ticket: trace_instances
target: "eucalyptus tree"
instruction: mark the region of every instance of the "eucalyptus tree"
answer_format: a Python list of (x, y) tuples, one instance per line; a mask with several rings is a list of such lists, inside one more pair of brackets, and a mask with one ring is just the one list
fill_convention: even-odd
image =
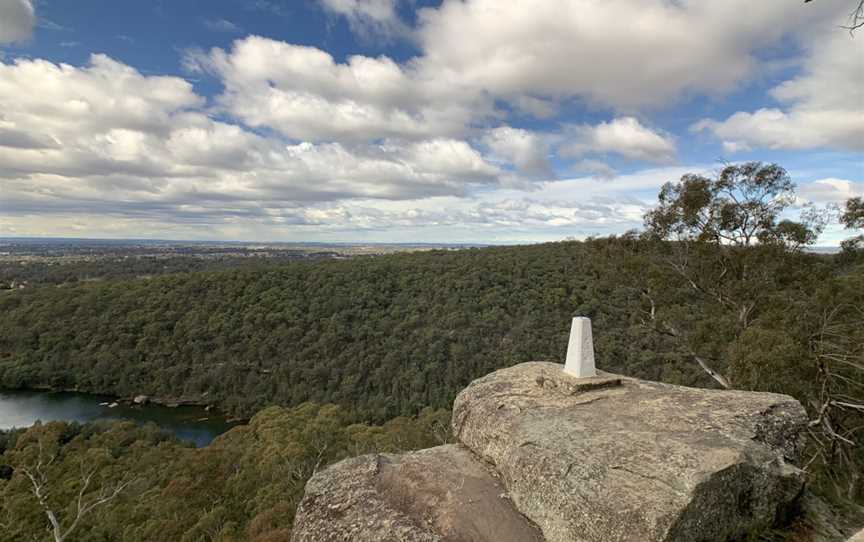
[[(776, 164), (748, 163), (725, 166), (715, 177), (689, 174), (661, 189), (657, 207), (645, 215), (646, 237), (656, 241), (661, 262), (642, 273), (643, 323), (651, 329), (674, 338), (721, 386), (794, 394), (807, 408), (810, 416), (807, 465), (847, 498), (854, 498), (862, 490), (860, 471), (864, 456), (858, 442), (864, 417), (864, 299), (861, 288), (864, 268), (854, 265), (846, 272), (838, 272), (838, 260), (830, 256), (816, 257), (803, 253), (803, 248), (814, 243), (825, 225), (825, 214), (806, 207), (797, 221), (788, 217), (795, 202), (794, 185), (785, 170)], [(840, 222), (852, 229), (864, 226), (864, 205), (859, 197), (848, 201)]]
[[(15, 448), (5, 451), (5, 457), (12, 462), (11, 480), (0, 487), (5, 495), (0, 510), (12, 516), (26, 516), (28, 498), (20, 499), (24, 491), (20, 491), (15, 499), (15, 481), (20, 489), (27, 488), (38, 509), (47, 521), (46, 530), (55, 542), (63, 542), (70, 540), (85, 520), (99, 516), (103, 509), (118, 498), (134, 480), (127, 475), (115, 478), (116, 472), (109, 474), (115, 462), (111, 452), (103, 448), (95, 448), (73, 458), (63, 452), (63, 442), (80, 430), (80, 426), (53, 422), (43, 425), (38, 423), (18, 438)], [(7, 531), (12, 532), (12, 520), (5, 526)]]
[[(846, 201), (845, 208), (840, 216), (840, 221), (848, 230), (860, 230), (864, 229), (864, 198), (860, 197), (854, 197)], [(864, 234), (844, 240), (841, 244), (841, 246), (845, 252), (853, 252), (860, 248), (864, 248)]]
[[(727, 366), (725, 348), (709, 340), (711, 334), (726, 338), (737, 337), (751, 326), (759, 308), (788, 274), (782, 269), (785, 256), (815, 242), (824, 224), (823, 216), (809, 208), (798, 222), (783, 216), (795, 202), (794, 184), (785, 169), (776, 164), (748, 163), (726, 165), (716, 175), (686, 174), (677, 182), (666, 183), (659, 193), (657, 206), (645, 215), (645, 238), (659, 242), (658, 252), (664, 255), (661, 265), (645, 275), (641, 294), (646, 301), (644, 323), (653, 330), (674, 337), (712, 378), (725, 388), (733, 387), (733, 382), (716, 365)], [(709, 313), (695, 316), (686, 310), (686, 300), (670, 299), (676, 281), (689, 287), (690, 295), (698, 297)], [(673, 305), (680, 308), (676, 312), (664, 309)]]

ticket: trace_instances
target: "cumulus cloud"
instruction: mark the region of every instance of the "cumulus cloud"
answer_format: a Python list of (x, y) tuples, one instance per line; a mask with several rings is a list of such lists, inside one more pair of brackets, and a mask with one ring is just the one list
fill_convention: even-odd
[(0, 3), (0, 44), (24, 41), (30, 38), (36, 21), (33, 5), (31, 0), (5, 0)]
[[(338, 141), (365, 141), (386, 138), (464, 137), (479, 125), (500, 124), (503, 113), (495, 108), (494, 99), (483, 89), (448, 84), (425, 66), (423, 58), (403, 66), (386, 57), (351, 56), (343, 63), (336, 62), (330, 54), (314, 47), (300, 46), (255, 36), (235, 41), (230, 51), (215, 48), (208, 52), (192, 52), (186, 56), (186, 66), (193, 71), (206, 71), (219, 77), (225, 87), (217, 102), (223, 110), (251, 127), (272, 129), (290, 138), (315, 142)], [(623, 117), (595, 126), (572, 127), (567, 135), (574, 141), (564, 147), (563, 153), (571, 157), (589, 153), (617, 153), (629, 159), (666, 163), (674, 160), (675, 148), (670, 138), (643, 125), (634, 117)], [(483, 142), (501, 158), (518, 161), (517, 168), (531, 175), (547, 175), (551, 172), (543, 155), (543, 143), (539, 138), (505, 127), (490, 128)], [(531, 96), (522, 96), (517, 102), (518, 108), (538, 117), (547, 117), (555, 113), (552, 102)]]
[[(156, 76), (145, 77), (135, 70), (104, 55), (92, 55), (88, 66), (80, 68), (65, 64), (57, 64), (44, 60), (29, 60), (20, 58), (11, 63), (0, 63), (0, 109), (5, 121), (35, 134), (53, 134), (60, 138), (77, 136), (110, 128), (155, 131), (164, 129), (171, 117), (179, 111), (203, 104), (203, 100), (194, 93), (191, 84), (181, 78)], [(32, 88), (38, 88), (40, 92), (31, 92)]]
[[(0, 64), (0, 191), (0, 229), (5, 233), (135, 236), (216, 237), (272, 239), (292, 235), (302, 238), (355, 238), (400, 228), (416, 237), (450, 235), (461, 240), (551, 238), (609, 232), (636, 224), (660, 184), (667, 179), (671, 170), (647, 176), (622, 176), (613, 184), (585, 178), (541, 183), (529, 189), (506, 182), (505, 162), (535, 173), (544, 169), (545, 137), (525, 130), (500, 127), (485, 134), (484, 143), (507, 159), (503, 162), (490, 160), (464, 140), (443, 137), (382, 139), (374, 142), (292, 142), (251, 132), (243, 127), (214, 119), (203, 112), (205, 105), (189, 83), (178, 77), (147, 76), (104, 55), (94, 55), (87, 66), (78, 67), (27, 58)], [(38, 94), (25, 91), (35, 85), (46, 90)], [(633, 195), (647, 190), (650, 195), (642, 199)]]
[(615, 178), (617, 174), (616, 170), (606, 163), (600, 160), (592, 159), (583, 159), (571, 165), (569, 170), (575, 173), (588, 173), (607, 181)]
[(440, 7), (421, 10), (417, 33), (425, 55), (420, 61), (424, 70), (443, 80), (481, 88), (505, 98), (528, 95), (555, 98), (575, 96), (597, 104), (622, 109), (666, 104), (685, 93), (719, 93), (732, 89), (761, 66), (756, 52), (787, 34), (798, 31), (802, 25), (838, 12), (837, 6), (813, 5), (814, 9), (792, 9), (782, 2), (753, 2), (741, 0), (718, 2), (670, 2), (666, 0), (621, 0), (598, 2), (591, 0), (552, 0), (541, 2), (502, 2), (498, 0), (467, 0), (463, 2), (444, 2)]
[(2, 115), (0, 115), (0, 147), (6, 147), (22, 149), (32, 149), (55, 148), (59, 145), (53, 138), (42, 134), (33, 134), (26, 131), (16, 129), (11, 122), (4, 121)]
[[(731, 90), (764, 66), (757, 53), (788, 36), (800, 37), (809, 22), (830, 20), (839, 10), (825, 2), (803, 9), (792, 9), (777, 2), (762, 2), (755, 6), (745, 0), (716, 3), (657, 0), (617, 0), (609, 3), (590, 0), (554, 0), (538, 3), (467, 0), (419, 10), (412, 35), (421, 53), (401, 64), (388, 57), (353, 56), (339, 63), (326, 51), (255, 36), (236, 41), (229, 50), (218, 49), (188, 55), (186, 65), (215, 74), (226, 88), (218, 101), (225, 111), (253, 127), (271, 128), (290, 138), (315, 141), (352, 140), (398, 137), (463, 137), (473, 129), (493, 127), (513, 111), (543, 119), (551, 118), (571, 99), (625, 111), (671, 103), (680, 96), (696, 93), (717, 94)], [(383, 32), (405, 27), (398, 17), (397, 0), (318, 0), (327, 11), (347, 18), (352, 25)], [(650, 152), (666, 153), (651, 159), (669, 162), (669, 148), (658, 148), (656, 138)]]
[[(187, 53), (185, 67), (215, 76), (224, 89), (209, 103), (183, 78), (149, 76), (101, 54), (82, 67), (24, 58), (0, 64), (0, 228), (27, 227), (30, 232), (69, 227), (83, 233), (115, 227), (195, 237), (188, 232), (206, 231), (233, 238), (271, 238), (289, 231), (345, 236), (397, 227), (420, 233), (425, 225), (473, 238), (528, 239), (534, 230), (553, 237), (609, 233), (638, 225), (661, 184), (693, 169), (667, 167), (619, 177), (609, 163), (635, 161), (663, 165), (677, 161), (674, 137), (650, 125), (646, 110), (695, 94), (719, 94), (736, 88), (766, 65), (759, 53), (779, 43), (804, 44), (806, 57), (800, 74), (772, 90), (777, 107), (704, 121), (696, 128), (717, 134), (729, 150), (760, 146), (861, 148), (861, 91), (860, 46), (831, 26), (831, 40), (819, 40), (805, 30), (843, 13), (830, 2), (816, 2), (797, 10), (779, 2), (632, 0), (549, 0), (545, 2), (449, 1), (420, 11), (414, 29), (399, 19), (398, 0), (317, 0), (329, 14), (345, 18), (356, 34), (372, 37), (410, 37), (419, 54), (408, 60), (356, 55), (337, 59), (323, 50), (255, 36), (238, 39), (230, 47)], [(851, 181), (824, 179), (801, 188), (812, 198), (835, 199), (861, 189)], [(606, 122), (552, 126), (551, 119), (574, 105), (612, 114)], [(556, 180), (549, 158), (555, 154), (568, 160), (576, 179)], [(545, 133), (513, 127), (527, 116), (547, 120)], [(276, 3), (257, 0), (248, 7), (287, 15)], [(234, 31), (230, 21), (204, 20), (213, 30)], [(0, 12), (0, 40), (7, 39), (10, 18)]]
[(483, 143), (492, 151), (493, 155), (508, 163), (512, 163), (521, 173), (534, 178), (553, 178), (554, 174), (548, 159), (549, 152), (549, 146), (541, 135), (526, 130), (512, 128), (505, 125), (491, 130), (483, 137)]
[(551, 100), (538, 98), (528, 95), (523, 95), (512, 100), (512, 104), (517, 111), (534, 117), (538, 119), (547, 119), (555, 116), (558, 112), (557, 104)]
[(642, 125), (637, 118), (630, 117), (623, 117), (593, 125), (582, 125), (572, 126), (565, 130), (565, 136), (569, 140), (559, 147), (559, 154), (566, 157), (578, 157), (588, 154), (617, 154), (631, 160), (638, 160), (661, 164), (673, 162), (675, 158), (675, 145), (671, 137)]
[(864, 182), (857, 182), (849, 180), (833, 178), (826, 178), (807, 183), (799, 187), (798, 192), (798, 198), (806, 202), (821, 203), (843, 203), (850, 198), (864, 196)]
[(492, 112), (488, 99), (425, 79), (410, 67), (401, 66), (388, 57), (350, 56), (346, 63), (337, 63), (329, 53), (313, 47), (300, 46), (256, 36), (251, 36), (235, 42), (231, 50), (213, 49), (209, 53), (193, 52), (186, 56), (186, 64), (190, 69), (217, 74), (226, 88), (219, 100), (221, 106), (232, 115), (253, 127), (269, 127), (291, 138), (315, 141), (340, 140), (365, 140), (390, 137), (420, 137), (461, 135), (472, 121)]
[(831, 29), (832, 34), (808, 41), (809, 45), (801, 74), (786, 81), (772, 89), (770, 93), (782, 107), (763, 108), (752, 112), (740, 111), (721, 121), (706, 119), (694, 124), (693, 131), (708, 131), (721, 140), (727, 152), (735, 152), (754, 148), (793, 149), (824, 148), (828, 147), (853, 150), (864, 150), (864, 45), (860, 39), (851, 39), (848, 34)]
[[(39, 60), (19, 59), (10, 64), (0, 62), (0, 171), (0, 183), (4, 196), (1, 205), (5, 214), (49, 213), (114, 214), (145, 219), (159, 217), (167, 221), (228, 221), (242, 218), (289, 223), (308, 222), (313, 218), (298, 210), (306, 205), (356, 198), (394, 200), (465, 195), (476, 186), (498, 186), (502, 172), (465, 141), (438, 137), (413, 140), (383, 140), (375, 143), (313, 142), (290, 143), (256, 134), (240, 126), (214, 120), (202, 112), (203, 101), (186, 81), (176, 77), (147, 76), (106, 56), (94, 54), (89, 65), (81, 68)], [(35, 85), (43, 92), (29, 92)]]
[(364, 39), (369, 39), (373, 37), (382, 37), (388, 39), (409, 36), (410, 30), (400, 18), (397, 10), (397, 6), (400, 0), (318, 0), (322, 7), (328, 12), (346, 18), (353, 32)]

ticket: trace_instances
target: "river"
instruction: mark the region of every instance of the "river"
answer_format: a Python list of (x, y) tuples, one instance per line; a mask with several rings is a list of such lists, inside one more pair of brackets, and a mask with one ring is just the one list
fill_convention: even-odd
[(113, 408), (109, 407), (117, 398), (82, 393), (5, 390), (0, 389), (0, 430), (32, 425), (36, 421), (76, 421), (81, 423), (98, 420), (130, 420), (139, 423), (153, 422), (183, 440), (190, 441), (199, 447), (207, 445), (216, 437), (237, 424), (227, 422), (224, 417), (196, 406), (181, 406), (174, 408), (153, 404), (142, 405), (120, 404)]

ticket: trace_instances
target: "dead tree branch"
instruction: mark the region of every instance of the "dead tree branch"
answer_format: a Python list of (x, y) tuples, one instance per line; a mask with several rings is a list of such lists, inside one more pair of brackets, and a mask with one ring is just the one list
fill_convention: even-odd
[(41, 439), (38, 442), (39, 453), (34, 465), (22, 466), (21, 470), (31, 483), (31, 490), (50, 523), (49, 531), (56, 542), (65, 542), (79, 525), (81, 520), (97, 508), (111, 501), (120, 495), (134, 480), (127, 480), (112, 486), (104, 485), (94, 494), (87, 495), (97, 468), (86, 468), (82, 462), (78, 493), (76, 498), (75, 515), (68, 527), (63, 528), (62, 521), (52, 507), (48, 499), (51, 493), (49, 477), (46, 470), (57, 458), (56, 452), (46, 459)]

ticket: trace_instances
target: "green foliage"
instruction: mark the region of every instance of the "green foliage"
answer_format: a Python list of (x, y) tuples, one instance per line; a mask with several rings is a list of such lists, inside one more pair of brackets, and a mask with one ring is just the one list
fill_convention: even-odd
[[(835, 322), (858, 321), (844, 307), (857, 298), (862, 268), (825, 256), (786, 251), (780, 246), (730, 247), (709, 244), (652, 242), (626, 237), (533, 246), (406, 254), (351, 260), (288, 265), (264, 270), (178, 274), (151, 279), (37, 288), (0, 295), (0, 385), (8, 387), (53, 387), (131, 396), (141, 393), (153, 396), (198, 398), (244, 416), (270, 404), (297, 405), (309, 401), (341, 404), (352, 421), (383, 421), (399, 415), (415, 415), (427, 406), (445, 410), (465, 384), (495, 369), (531, 359), (563, 359), (570, 317), (582, 314), (593, 318), (599, 367), (624, 374), (687, 385), (712, 386), (713, 382), (692, 359), (695, 352), (735, 387), (789, 393), (802, 401), (816, 418), (823, 386), (814, 315), (835, 314)], [(651, 329), (656, 322), (674, 323), (678, 338)], [(849, 384), (844, 394), (860, 397), (860, 391)], [(862, 380), (837, 370), (841, 379)], [(853, 428), (854, 411), (843, 427)]]
[(794, 185), (786, 171), (777, 164), (748, 163), (728, 165), (713, 179), (693, 174), (684, 175), (678, 183), (668, 183), (661, 189), (658, 206), (646, 215), (646, 227), (649, 233), (661, 239), (690, 240), (746, 246), (758, 241), (764, 244), (775, 243), (797, 247), (814, 243), (818, 235), (816, 223), (806, 224), (780, 219), (780, 215), (794, 200)]
[(395, 419), (381, 426), (351, 424), (342, 408), (332, 405), (305, 404), (290, 410), (272, 406), (255, 415), (248, 425), (232, 429), (206, 448), (192, 449), (161, 432), (155, 427), (121, 422), (79, 425), (62, 423), (37, 424), (18, 436), (17, 443), (0, 455), (0, 464), (16, 469), (9, 479), (0, 481), (0, 541), (43, 540), (49, 520), (34, 495), (24, 469), (34, 467), (41, 458), (47, 482), (48, 505), (66, 526), (74, 516), (77, 497), (82, 485), (82, 473), (93, 472), (94, 478), (83, 495), (85, 501), (94, 499), (103, 487), (128, 483), (115, 499), (83, 518), (71, 537), (81, 541), (114, 540), (126, 541), (157, 540), (199, 541), (286, 540), (306, 481), (315, 470), (345, 457), (374, 450), (395, 451), (433, 446), (441, 443), (441, 420), (449, 420), (449, 412), (426, 410), (418, 417)]
[(840, 218), (841, 223), (848, 229), (864, 229), (864, 198), (860, 197), (854, 197), (846, 201), (845, 209)]
[(12, 284), (43, 285), (56, 285), (82, 281), (112, 280), (141, 278), (171, 273), (190, 272), (241, 267), (251, 267), (264, 263), (259, 259), (224, 258), (217, 260), (208, 260), (191, 257), (168, 257), (164, 258), (148, 257), (115, 257), (67, 262), (56, 259), (8, 259), (0, 260), (0, 289), (7, 288)]
[[(660, 206), (646, 214), (647, 240), (667, 240), (656, 249), (660, 261), (644, 263), (652, 272), (630, 284), (640, 288), (651, 307), (642, 311), (647, 326), (678, 341), (701, 367), (723, 386), (790, 394), (801, 400), (811, 414), (808, 464), (817, 474), (814, 478), (823, 491), (849, 499), (862, 498), (861, 472), (864, 460), (859, 441), (864, 411), (864, 308), (861, 285), (864, 268), (848, 255), (849, 245), (839, 259), (821, 259), (798, 252), (801, 247), (815, 242), (825, 220), (813, 208), (802, 213), (803, 222), (778, 221), (781, 212), (794, 200), (793, 183), (781, 167), (753, 162), (725, 167), (715, 179), (686, 174), (678, 184), (666, 184), (659, 195)], [(864, 206), (859, 199), (852, 199), (841, 221), (851, 228), (864, 222)], [(675, 289), (675, 279), (689, 285), (689, 293)], [(712, 340), (712, 335), (724, 337), (725, 345)]]
[[(531, 359), (563, 359), (570, 317), (581, 313), (596, 319), (599, 359), (609, 370), (657, 378), (677, 355), (677, 347), (642, 332), (630, 320), (634, 299), (619, 287), (617, 270), (630, 256), (629, 241), (611, 239), (540, 246), (407, 254), (309, 264), (291, 264), (265, 270), (176, 274), (149, 279), (35, 288), (0, 294), (0, 385), (7, 387), (56, 387), (126, 396), (145, 394), (153, 396), (199, 398), (238, 415), (248, 415), (269, 404), (294, 405), (309, 401), (350, 405), (360, 418), (382, 421), (398, 415), (414, 415), (427, 406), (448, 409), (456, 393), (471, 381), (495, 369)], [(697, 371), (682, 365), (674, 369), (684, 384), (707, 384)]]
[[(848, 229), (864, 229), (864, 198), (858, 197), (848, 199), (845, 205), (845, 210), (841, 213), (840, 222)], [(864, 255), (864, 235), (860, 235), (844, 240), (841, 244), (844, 254), (847, 259), (854, 259), (855, 257)]]

